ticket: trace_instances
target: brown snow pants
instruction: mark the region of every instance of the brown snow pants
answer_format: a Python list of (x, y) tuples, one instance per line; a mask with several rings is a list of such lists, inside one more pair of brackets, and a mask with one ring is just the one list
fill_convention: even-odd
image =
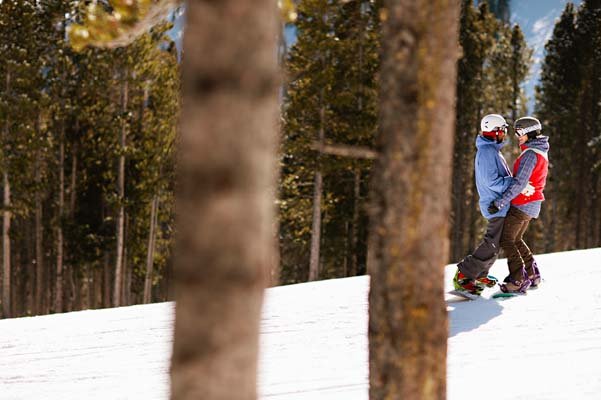
[(527, 245), (523, 240), (523, 236), (527, 229), (532, 218), (517, 208), (512, 206), (509, 211), (505, 219), (503, 230), (501, 237), (500, 246), (504, 251), (508, 261), (509, 274), (514, 281), (522, 281), (524, 278), (524, 273), (530, 272), (534, 258), (532, 253)]

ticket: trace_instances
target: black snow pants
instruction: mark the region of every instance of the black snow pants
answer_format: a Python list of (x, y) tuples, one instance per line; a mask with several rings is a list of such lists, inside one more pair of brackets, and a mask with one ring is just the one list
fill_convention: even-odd
[(486, 232), (483, 240), (474, 251), (473, 253), (465, 257), (458, 265), (459, 270), (468, 278), (472, 279), (476, 279), (487, 276), (490, 269), (496, 260), (500, 250), (500, 242), (504, 224), (505, 217), (497, 217), (489, 220)]

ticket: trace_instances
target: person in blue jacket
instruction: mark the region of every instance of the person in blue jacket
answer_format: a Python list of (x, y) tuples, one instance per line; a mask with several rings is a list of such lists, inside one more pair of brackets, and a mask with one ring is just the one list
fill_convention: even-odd
[(488, 221), (486, 232), (483, 240), (473, 252), (458, 263), (458, 268), (453, 280), (455, 291), (479, 296), (485, 287), (494, 287), (498, 280), (487, 273), (497, 258), (500, 248), (500, 241), (505, 218), (509, 209), (509, 204), (503, 207), (494, 213), (490, 213), (488, 209), (491, 202), (501, 197), (513, 181), (511, 172), (500, 150), (504, 145), (508, 126), (504, 118), (496, 113), (485, 116), (481, 121), (481, 131), (476, 140), (475, 175), (476, 185), (479, 196), (479, 204), (481, 213)]

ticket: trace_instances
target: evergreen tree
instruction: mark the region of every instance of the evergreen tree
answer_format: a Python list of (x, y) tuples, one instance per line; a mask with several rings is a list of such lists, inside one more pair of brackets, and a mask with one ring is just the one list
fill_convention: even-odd
[[(312, 278), (321, 277), (354, 275), (364, 269), (366, 249), (364, 208), (366, 185), (371, 162), (332, 156), (322, 152), (316, 152), (315, 142), (328, 145), (371, 146), (376, 125), (376, 74), (378, 66), (378, 3), (363, 1), (338, 4), (320, 0), (299, 3), (297, 20), (298, 40), (289, 52), (286, 64), (290, 78), (284, 102), (282, 156), (282, 173), (280, 189), (280, 225), (283, 282), (304, 281), (312, 264)], [(307, 258), (313, 247), (313, 261)], [(317, 261), (317, 248), (321, 255)], [(321, 182), (321, 190), (316, 190)], [(317, 275), (317, 263), (320, 271)]]
[[(487, 2), (482, 2), (476, 9), (471, 0), (462, 1), (460, 25), (460, 42), (463, 52), (458, 64), (455, 143), (453, 167), (451, 248), (451, 261), (455, 262), (463, 258), (479, 241), (484, 222), (478, 208), (478, 194), (475, 187), (474, 176), (475, 139), (479, 132), (481, 118), (487, 114), (494, 113), (503, 115), (511, 122), (514, 115), (524, 111), (525, 98), (522, 86), (531, 62), (531, 51), (528, 47), (518, 25), (511, 28), (496, 18), (490, 11)], [(517, 155), (517, 145), (505, 147), (507, 152)]]

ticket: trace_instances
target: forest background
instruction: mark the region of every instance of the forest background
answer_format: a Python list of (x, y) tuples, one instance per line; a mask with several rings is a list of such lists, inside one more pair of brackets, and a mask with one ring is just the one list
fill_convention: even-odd
[[(182, 10), (131, 44), (117, 49), (73, 51), (66, 38), (67, 26), (78, 19), (78, 2), (24, 0), (0, 3), (0, 45), (5, 55), (0, 62), (0, 108), (2, 191), (2, 316), (8, 317), (171, 300), (172, 250), (174, 223), (175, 144), (180, 105), (181, 55), (173, 26)], [(281, 95), (281, 133), (279, 194), (279, 261), (273, 272), (272, 285), (366, 274), (368, 216), (366, 211), (375, 136), (377, 132), (381, 5), (377, 0), (337, 2), (322, 0), (305, 0), (297, 3), (296, 20), (282, 27), (278, 58), (285, 74)], [(519, 24), (512, 25), (510, 1), (462, 1), (460, 33), (461, 57), (458, 63), (455, 140), (453, 163), (450, 263), (458, 261), (478, 243), (485, 222), (479, 214), (473, 176), (474, 143), (481, 116), (492, 112), (504, 114), (510, 124), (529, 111), (541, 119), (552, 148), (547, 200), (540, 219), (534, 223), (527, 239), (537, 253), (601, 246), (601, 186), (600, 71), (601, 54), (593, 48), (601, 48), (601, 5), (590, 0), (577, 7), (568, 3), (556, 24), (541, 64), (541, 78), (530, 104), (525, 91), (536, 61)], [(519, 152), (512, 137), (504, 155), (511, 163)], [(285, 43), (292, 26), (295, 32), (295, 44)]]

